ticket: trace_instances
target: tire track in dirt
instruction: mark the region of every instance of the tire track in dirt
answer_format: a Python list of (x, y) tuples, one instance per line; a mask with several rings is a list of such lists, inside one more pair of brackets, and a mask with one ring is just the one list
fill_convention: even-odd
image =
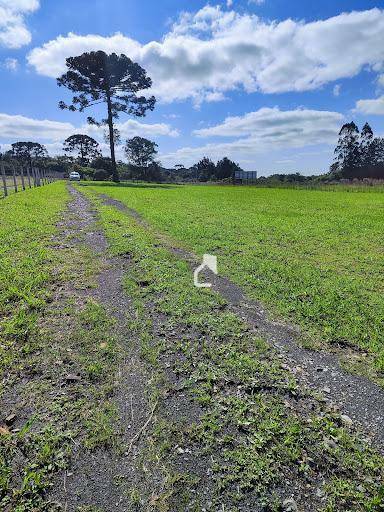
[[(384, 450), (384, 389), (364, 377), (351, 374), (342, 369), (337, 355), (329, 353), (316, 351), (299, 346), (300, 329), (287, 323), (273, 321), (268, 313), (261, 303), (248, 299), (240, 287), (226, 278), (207, 272), (205, 277), (212, 282), (212, 289), (222, 295), (226, 300), (230, 309), (240, 317), (266, 341), (277, 350), (287, 370), (292, 372), (300, 384), (320, 393), (323, 400), (327, 402), (344, 415), (347, 423), (355, 422), (372, 440), (373, 444), (382, 451)], [(176, 246), (174, 241), (165, 235), (155, 231), (152, 227), (138, 212), (119, 201), (103, 194), (98, 195), (106, 205), (110, 205), (131, 216), (144, 227), (151, 230), (158, 239), (160, 243), (177, 256), (187, 261), (192, 271), (200, 262), (196, 255)]]
[[(108, 313), (114, 320), (114, 336), (123, 349), (124, 356), (116, 370), (113, 397), (118, 412), (116, 440), (119, 445), (115, 448), (99, 448), (92, 451), (76, 445), (69, 468), (57, 478), (54, 488), (49, 497), (53, 501), (60, 504), (65, 511), (75, 511), (82, 507), (96, 507), (106, 512), (120, 510), (126, 510), (129, 493), (134, 489), (145, 486), (139, 460), (142, 444), (136, 435), (147, 422), (151, 412), (151, 407), (145, 392), (148, 376), (139, 355), (140, 349), (137, 341), (127, 327), (128, 318), (134, 316), (133, 307), (123, 288), (123, 275), (130, 261), (124, 258), (110, 258), (107, 253), (107, 243), (104, 233), (96, 227), (97, 213), (92, 209), (88, 200), (72, 186), (68, 187), (73, 198), (68, 206), (68, 214), (71, 220), (62, 222), (61, 230), (72, 237), (71, 243), (84, 242), (101, 260), (101, 270), (97, 280), (97, 288), (86, 291), (87, 296), (102, 304)], [(133, 444), (128, 457), (124, 454), (125, 448)]]

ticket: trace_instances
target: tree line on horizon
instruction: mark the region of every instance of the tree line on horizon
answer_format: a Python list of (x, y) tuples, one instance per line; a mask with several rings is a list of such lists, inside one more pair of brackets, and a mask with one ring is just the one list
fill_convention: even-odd
[[(71, 170), (78, 171), (84, 178), (103, 181), (113, 178), (113, 163), (110, 157), (103, 156), (98, 142), (87, 134), (73, 134), (63, 142), (63, 154), (55, 157), (49, 157), (46, 147), (42, 144), (35, 142), (17, 142), (12, 144), (10, 150), (4, 153), (3, 160), (5, 164), (9, 163), (8, 173), (12, 173), (10, 162), (14, 159), (20, 162), (31, 171), (33, 166), (42, 166), (54, 172), (63, 172), (68, 175)], [(145, 138), (136, 136), (125, 141), (124, 152), (127, 158), (127, 163), (117, 160), (116, 165), (119, 175), (123, 179), (133, 179), (147, 181), (199, 181), (203, 182), (229, 180), (233, 178), (235, 171), (242, 170), (236, 163), (225, 157), (215, 163), (207, 157), (202, 158), (199, 162), (187, 168), (180, 164), (171, 169), (164, 168), (156, 158), (158, 144)], [(121, 137), (115, 128), (115, 141)]]

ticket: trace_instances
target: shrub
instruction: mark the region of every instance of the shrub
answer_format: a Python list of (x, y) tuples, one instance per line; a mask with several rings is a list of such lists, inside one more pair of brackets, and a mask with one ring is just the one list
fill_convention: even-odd
[(109, 179), (110, 179), (110, 172), (103, 169), (96, 169), (93, 175), (93, 180), (98, 181), (105, 181)]

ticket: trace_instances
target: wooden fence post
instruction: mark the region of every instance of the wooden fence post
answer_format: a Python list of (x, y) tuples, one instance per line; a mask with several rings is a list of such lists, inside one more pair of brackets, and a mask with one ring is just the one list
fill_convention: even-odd
[(34, 187), (37, 187), (38, 185), (38, 181), (37, 168), (33, 167), (32, 169), (34, 181)]
[(32, 188), (31, 179), (30, 169), (28, 165), (27, 165), (26, 169), (28, 182), (29, 188)]
[(24, 173), (23, 168), (21, 164), (20, 169), (20, 171), (22, 187), (23, 191), (25, 191), (26, 187), (25, 188)]
[(15, 168), (13, 164), (11, 164), (12, 170), (13, 181), (14, 187), (14, 192), (17, 193), (18, 191), (17, 181), (16, 176)]
[(2, 181), (3, 183), (4, 197), (7, 197), (8, 193), (7, 185), (6, 180), (5, 170), (3, 162), (0, 163), (1, 167)]

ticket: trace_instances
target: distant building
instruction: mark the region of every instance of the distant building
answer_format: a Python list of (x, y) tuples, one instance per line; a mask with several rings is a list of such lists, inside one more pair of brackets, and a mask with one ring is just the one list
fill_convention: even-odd
[(250, 184), (256, 182), (257, 178), (257, 171), (250, 171), (236, 170), (234, 176), (234, 183), (237, 184)]

